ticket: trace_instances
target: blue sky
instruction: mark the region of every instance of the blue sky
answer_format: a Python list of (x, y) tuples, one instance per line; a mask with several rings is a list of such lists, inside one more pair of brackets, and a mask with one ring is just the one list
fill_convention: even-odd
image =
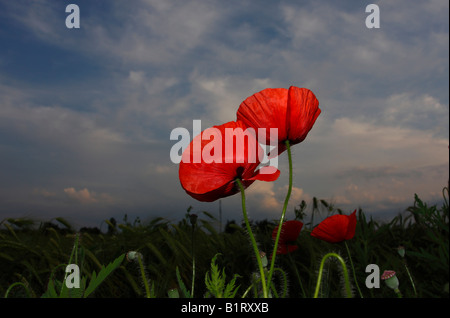
[[(449, 2), (444, 0), (418, 1), (405, 0), (364, 2), (350, 1), (205, 1), (114, 0), (82, 1), (19, 0), (0, 2), (0, 220), (10, 217), (26, 217), (43, 220), (62, 216), (77, 226), (98, 226), (109, 217), (147, 220), (160, 215), (174, 222), (183, 217), (189, 205), (196, 211), (206, 210), (217, 216), (219, 203), (201, 203), (189, 197), (179, 185), (178, 166), (170, 161), (170, 149), (176, 142), (168, 138), (174, 128), (183, 127), (191, 131), (193, 119), (201, 119), (203, 128), (235, 120), (237, 107), (247, 97), (265, 88), (297, 86), (311, 89), (319, 100), (322, 112), (306, 140), (293, 148), (294, 166), (294, 187), (287, 217), (293, 218), (294, 206), (315, 197), (329, 201), (349, 213), (359, 207), (375, 217), (392, 217), (413, 203), (414, 192), (431, 204), (441, 202), (441, 190), (449, 180)], [(279, 159), (280, 179), (273, 183), (256, 182), (247, 191), (249, 214), (252, 219), (278, 219), (287, 187), (287, 158), (283, 154)], [(224, 220), (241, 220), (240, 196), (221, 200)], [(367, 29), (365, 6), (370, 3), (378, 4), (380, 11), (380, 29)], [(66, 5), (76, 3), (80, 9), (80, 29), (66, 29)]]

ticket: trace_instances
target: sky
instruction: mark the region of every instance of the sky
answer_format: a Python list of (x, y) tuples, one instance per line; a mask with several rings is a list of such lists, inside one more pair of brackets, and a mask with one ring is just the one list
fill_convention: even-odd
[[(442, 191), (449, 179), (449, 2), (445, 0), (346, 1), (192, 0), (181, 1), (139, 0), (56, 1), (46, 0), (1, 1), (0, 6), (0, 219), (25, 217), (45, 221), (62, 216), (76, 227), (101, 225), (112, 216), (120, 223), (124, 217), (146, 221), (159, 216), (174, 222), (184, 217), (188, 207), (196, 214), (206, 210), (218, 218), (220, 204), (223, 221), (243, 219), (240, 194), (209, 203), (196, 201), (183, 191), (178, 178), (178, 165), (170, 161), (170, 149), (178, 142), (170, 139), (171, 130), (181, 126), (192, 133), (194, 120), (201, 120), (202, 129), (234, 120), (240, 103), (253, 94), (266, 88), (297, 86), (311, 89), (318, 98), (321, 113), (305, 141), (293, 147), (293, 190), (286, 217), (293, 220), (295, 207), (304, 199), (310, 208), (313, 197), (330, 202), (348, 214), (358, 207), (376, 219), (390, 219), (414, 203), (414, 193), (430, 204), (442, 203)], [(279, 219), (288, 184), (287, 156), (284, 152), (279, 159), (280, 178), (274, 182), (257, 181), (246, 190), (248, 214), (252, 220)], [(366, 6), (372, 3), (379, 7), (379, 28), (368, 28)], [(70, 4), (78, 4), (80, 28), (67, 28), (65, 19), (74, 12), (65, 9)]]

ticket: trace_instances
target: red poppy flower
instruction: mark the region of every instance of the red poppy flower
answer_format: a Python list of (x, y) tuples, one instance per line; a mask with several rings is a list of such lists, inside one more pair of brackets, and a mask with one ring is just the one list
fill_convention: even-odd
[[(255, 129), (262, 128), (266, 128), (266, 144), (274, 145), (278, 144), (278, 155), (286, 149), (284, 141), (289, 140), (291, 145), (298, 144), (304, 140), (314, 124), (321, 111), (318, 107), (319, 103), (312, 91), (308, 89), (291, 86), (289, 89), (281, 88), (267, 88), (249, 97), (242, 102), (237, 112), (237, 120), (243, 121), (247, 126)], [(270, 128), (278, 128), (278, 140), (271, 140), (270, 132)]]
[(245, 189), (256, 180), (273, 181), (278, 178), (280, 171), (273, 167), (266, 166), (256, 170), (263, 157), (263, 150), (256, 140), (255, 135), (248, 131), (246, 126), (239, 122), (229, 122), (219, 126), (214, 126), (203, 131), (200, 135), (196, 136), (183, 153), (179, 168), (179, 179), (184, 190), (196, 200), (209, 202), (232, 195), (240, 191), (235, 179), (240, 179)]
[[(281, 231), (276, 254), (286, 254), (294, 251), (298, 249), (298, 247), (295, 243), (299, 235), (303, 225), (303, 223), (299, 221), (295, 220), (290, 220), (292, 221), (287, 221), (283, 223)], [(277, 235), (278, 230), (278, 226), (272, 231), (272, 239), (275, 240)]]
[(349, 215), (334, 215), (327, 218), (320, 223), (315, 227), (311, 233), (312, 236), (331, 243), (337, 243), (345, 240), (349, 240), (353, 238), (355, 234), (356, 224), (356, 210)]

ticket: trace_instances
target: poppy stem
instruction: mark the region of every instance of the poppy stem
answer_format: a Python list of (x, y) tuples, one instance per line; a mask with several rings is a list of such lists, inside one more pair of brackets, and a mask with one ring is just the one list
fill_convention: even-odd
[(340, 255), (339, 255), (335, 253), (328, 253), (323, 257), (320, 265), (318, 278), (317, 280), (316, 287), (314, 295), (314, 298), (318, 298), (322, 277), (323, 272), (323, 268), (326, 260), (330, 257), (334, 257), (338, 259), (338, 260), (341, 264), (343, 270), (344, 276), (345, 287), (347, 295), (347, 298), (352, 298), (352, 293), (351, 291), (349, 277), (347, 268), (345, 262)]
[(352, 269), (355, 282), (357, 288), (359, 292), (361, 298), (364, 298), (361, 291), (357, 281), (356, 274), (353, 263), (351, 256), (351, 254), (348, 245), (346, 241), (344, 241), (344, 243), (346, 247)]
[(288, 254), (287, 252), (290, 261), (295, 271), (297, 278), (299, 282), (302, 293), (304, 298), (306, 298), (306, 294), (304, 289), (303, 286), (300, 275), (299, 274), (297, 267), (292, 257), (290, 252), (288, 250)]
[(192, 243), (191, 247), (192, 253), (192, 274), (191, 293), (191, 297), (194, 298), (194, 294), (195, 278), (195, 249), (194, 251), (195, 245), (195, 235), (194, 237), (195, 231), (195, 224), (192, 224)]
[(139, 266), (141, 274), (145, 289), (147, 298), (151, 298), (151, 294), (150, 290), (146, 276), (144, 266), (142, 259), (142, 256), (139, 252), (137, 255), (137, 259)]
[(246, 209), (245, 197), (245, 193), (244, 188), (240, 179), (236, 179), (236, 183), (237, 183), (241, 192), (243, 214), (247, 230), (249, 234), (252, 245), (254, 249), (255, 254), (258, 265), (260, 271), (262, 287), (263, 291), (263, 296), (264, 298), (268, 298), (268, 294), (265, 277), (264, 269), (258, 247), (250, 226)]
[(414, 281), (411, 275), (405, 260), (404, 261), (404, 265), (410, 280), (414, 291), (415, 296), (417, 297), (417, 292), (415, 286)]
[(285, 143), (288, 157), (289, 169), (289, 184), (282, 212), (280, 219), (277, 233), (274, 245), (271, 262), (267, 283), (270, 285), (274, 269), (276, 254), (277, 248), (278, 250), (278, 245), (282, 227), (284, 221), (288, 203), (291, 195), (293, 181), (291, 180), (293, 179), (292, 159), (291, 150), (289, 140), (286, 140)]

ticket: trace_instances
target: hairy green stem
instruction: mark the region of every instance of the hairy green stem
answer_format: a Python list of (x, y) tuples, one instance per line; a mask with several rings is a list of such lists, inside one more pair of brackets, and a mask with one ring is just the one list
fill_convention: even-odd
[(410, 280), (414, 291), (415, 296), (417, 297), (417, 292), (415, 286), (414, 281), (411, 275), (407, 265), (405, 261), (404, 264), (404, 265)]
[(21, 282), (16, 282), (11, 285), (10, 285), (5, 293), (4, 298), (8, 298), (9, 294), (14, 287), (17, 286), (22, 286), (25, 290), (26, 291), (28, 296), (31, 298), (32, 296), (28, 286), (25, 284)]
[(344, 261), (341, 256), (335, 253), (328, 253), (323, 257), (320, 265), (318, 278), (317, 280), (316, 287), (314, 295), (314, 298), (318, 298), (319, 291), (322, 278), (323, 270), (324, 265), (326, 260), (330, 257), (334, 257), (338, 259), (338, 260), (341, 264), (343, 271), (344, 275), (345, 287), (347, 295), (347, 298), (351, 298), (352, 294), (350, 286), (349, 276), (348, 275), (348, 271)]
[(151, 298), (151, 295), (148, 283), (145, 272), (144, 266), (142, 261), (142, 257), (138, 252), (137, 257), (137, 258), (141, 274), (145, 289), (147, 298)]
[(298, 270), (292, 257), (290, 252), (288, 250), (288, 256), (291, 263), (294, 268), (297, 278), (299, 282), (302, 293), (304, 298), (306, 298), (306, 294), (304, 289), (303, 286), (300, 275), (299, 274)]
[(344, 241), (349, 258), (353, 273), (354, 280), (359, 293), (361, 298), (363, 298), (363, 296), (357, 281), (356, 274), (352, 260), (350, 251), (348, 245), (346, 241)]
[(398, 298), (403, 298), (403, 297), (399, 289), (397, 288), (395, 289), (394, 290), (394, 291), (396, 294)]
[(288, 157), (289, 167), (289, 184), (287, 194), (285, 199), (283, 208), (279, 223), (278, 229), (274, 245), (269, 273), (268, 276), (267, 283), (270, 284), (272, 277), (274, 269), (276, 254), (277, 249), (282, 227), (284, 221), (288, 203), (291, 195), (293, 182), (292, 181), (293, 177), (292, 166), (292, 158), (290, 144), (289, 140), (286, 140), (285, 143)]
[(268, 293), (266, 283), (264, 271), (264, 269), (261, 258), (260, 253), (249, 222), (247, 213), (246, 209), (245, 196), (245, 191), (242, 183), (240, 179), (236, 179), (236, 183), (237, 183), (241, 192), (242, 203), (242, 207), (244, 219), (246, 226), (254, 251), (260, 272), (263, 292), (263, 297), (266, 298), (268, 297)]

